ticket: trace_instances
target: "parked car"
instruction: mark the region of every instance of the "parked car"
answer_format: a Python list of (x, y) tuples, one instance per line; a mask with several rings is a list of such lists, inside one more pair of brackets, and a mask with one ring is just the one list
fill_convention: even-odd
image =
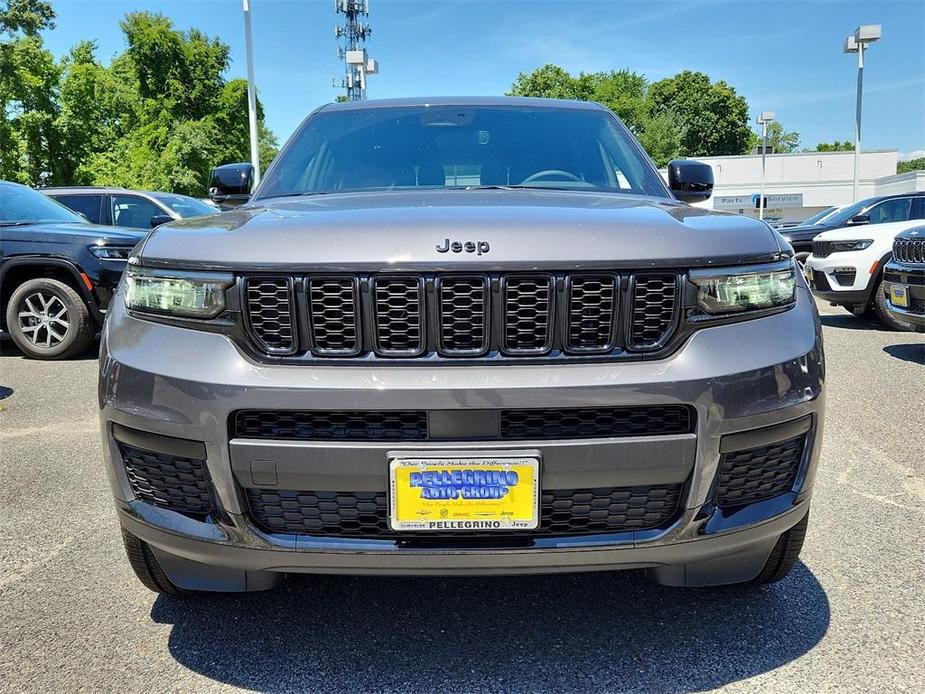
[(141, 191), (118, 188), (76, 186), (72, 187), (44, 188), (42, 192), (82, 215), (91, 223), (143, 229), (147, 230), (172, 220), (214, 214), (220, 211), (214, 206), (189, 196), (170, 193)]
[(925, 192), (916, 192), (869, 198), (844, 207), (815, 221), (808, 220), (798, 226), (783, 230), (781, 234), (795, 250), (797, 261), (803, 264), (812, 251), (812, 240), (820, 233), (835, 229), (873, 224), (925, 219)]
[(0, 327), (26, 356), (39, 359), (65, 359), (79, 354), (87, 349), (101, 326), (106, 308), (124, 270), (129, 252), (146, 234), (137, 230), (116, 228), (91, 224), (78, 214), (31, 188), (0, 180)]
[(883, 270), (892, 253), (893, 242), (896, 235), (914, 226), (921, 226), (921, 222), (906, 221), (882, 224), (854, 226), (822, 232), (813, 240), (813, 252), (805, 262), (804, 270), (807, 280), (816, 296), (833, 304), (843, 306), (858, 317), (872, 311), (883, 324), (895, 330), (911, 330), (910, 322), (898, 319), (888, 311), (883, 289)]
[(894, 239), (892, 258), (884, 268), (884, 280), (883, 284), (887, 311), (898, 321), (909, 323), (919, 332), (925, 332), (925, 224), (902, 232)]
[(278, 156), (247, 203), (232, 212), (159, 226), (135, 252), (102, 334), (99, 391), (104, 455), (129, 561), (142, 583), (159, 592), (261, 590), (293, 572), (440, 575), (556, 572), (647, 567), (660, 583), (688, 586), (777, 581), (795, 565), (806, 531), (823, 424), (823, 351), (816, 306), (781, 237), (760, 220), (708, 211), (684, 203), (708, 199), (714, 185), (710, 166), (691, 160), (670, 162), (666, 184), (631, 134), (607, 108), (588, 102), (518, 98), (358, 101), (325, 106), (307, 118)]

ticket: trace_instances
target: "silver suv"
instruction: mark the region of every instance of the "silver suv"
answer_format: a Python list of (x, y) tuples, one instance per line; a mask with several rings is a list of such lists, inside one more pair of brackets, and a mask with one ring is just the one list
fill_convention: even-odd
[(99, 395), (106, 462), (129, 560), (143, 583), (158, 592), (261, 590), (274, 586), (288, 573), (399, 574), (504, 574), (644, 568), (661, 584), (695, 586), (780, 580), (794, 565), (803, 542), (823, 425), (823, 351), (817, 312), (787, 244), (763, 222), (691, 207), (713, 190), (710, 167), (691, 161), (671, 162), (666, 183), (628, 130), (603, 106), (580, 102), (501, 98), (382, 101), (328, 105), (311, 114), (285, 146), (246, 205), (220, 215), (160, 225), (135, 252), (106, 321), (101, 342)]

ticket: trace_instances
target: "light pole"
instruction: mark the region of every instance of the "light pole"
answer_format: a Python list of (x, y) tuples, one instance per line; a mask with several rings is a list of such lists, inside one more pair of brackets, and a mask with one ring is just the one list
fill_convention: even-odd
[(775, 112), (767, 111), (759, 114), (756, 120), (762, 127), (762, 155), (760, 184), (759, 203), (759, 219), (763, 221), (764, 211), (766, 205), (764, 192), (765, 188), (765, 175), (766, 155), (768, 144), (768, 136), (767, 132), (768, 124), (775, 120)]
[(242, 0), (245, 26), (246, 59), (247, 69), (247, 88), (251, 161), (254, 168), (253, 186), (256, 187), (260, 179), (257, 114), (253, 59), (251, 23), (250, 16), (250, 0)]
[(858, 53), (858, 68), (856, 106), (856, 123), (853, 186), (853, 201), (858, 201), (859, 171), (859, 161), (861, 145), (861, 126), (864, 56), (864, 49), (881, 38), (881, 25), (877, 24), (859, 26), (853, 35), (847, 37), (844, 46), (844, 53)]

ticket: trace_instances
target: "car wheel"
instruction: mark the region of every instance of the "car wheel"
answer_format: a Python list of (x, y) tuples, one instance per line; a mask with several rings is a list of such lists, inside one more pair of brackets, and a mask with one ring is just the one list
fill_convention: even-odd
[(121, 532), (126, 555), (133, 570), (138, 578), (148, 589), (161, 594), (176, 596), (189, 594), (191, 592), (180, 588), (173, 584), (163, 571), (155, 555), (146, 543), (123, 528)]
[(782, 534), (778, 540), (761, 572), (749, 583), (753, 585), (768, 584), (782, 580), (794, 567), (799, 557), (804, 541), (808, 525), (809, 513), (807, 512), (803, 519), (789, 530)]
[(54, 279), (40, 278), (27, 281), (18, 287), (11, 296), (6, 311), (7, 328), (15, 344), (26, 356), (37, 359), (66, 359), (84, 352), (94, 340), (95, 327), (88, 308), (82, 298), (71, 286)]
[(879, 281), (874, 291), (873, 304), (874, 312), (882, 324), (892, 330), (906, 332), (914, 332), (916, 327), (912, 324), (898, 318), (888, 310), (886, 297), (882, 281)]

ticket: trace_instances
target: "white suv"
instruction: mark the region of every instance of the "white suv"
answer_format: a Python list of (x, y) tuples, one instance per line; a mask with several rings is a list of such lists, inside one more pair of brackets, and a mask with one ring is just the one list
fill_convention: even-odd
[(813, 240), (812, 253), (805, 262), (804, 271), (815, 295), (835, 305), (841, 305), (856, 315), (862, 315), (870, 310), (874, 311), (881, 322), (893, 329), (907, 331), (912, 329), (911, 325), (888, 312), (884, 295), (881, 287), (883, 267), (891, 257), (893, 241), (896, 235), (908, 229), (922, 224), (922, 219), (890, 223), (853, 225), (820, 233)]

